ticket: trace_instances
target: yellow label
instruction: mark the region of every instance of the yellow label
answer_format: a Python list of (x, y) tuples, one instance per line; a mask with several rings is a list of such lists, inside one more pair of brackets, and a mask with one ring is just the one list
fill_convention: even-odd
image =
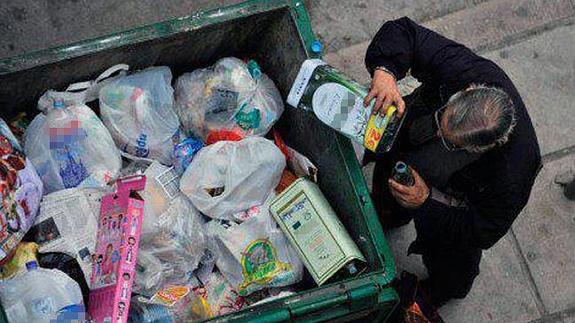
[(27, 262), (33, 261), (37, 261), (36, 256), (38, 252), (38, 245), (34, 243), (22, 242), (18, 245), (15, 254), (11, 260), (3, 266), (0, 266), (0, 280), (10, 278), (21, 270), (25, 270)]
[(389, 106), (385, 116), (379, 115), (381, 114), (371, 115), (369, 120), (367, 126), (364, 139), (364, 146), (371, 151), (376, 152), (377, 148), (385, 130), (391, 119), (393, 115), (397, 110), (395, 106)]

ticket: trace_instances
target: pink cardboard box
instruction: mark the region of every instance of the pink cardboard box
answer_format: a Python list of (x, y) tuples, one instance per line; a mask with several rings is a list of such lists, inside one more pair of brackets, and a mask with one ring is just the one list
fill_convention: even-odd
[(146, 176), (131, 176), (116, 181), (117, 191), (102, 198), (98, 227), (96, 248), (90, 283), (90, 288), (88, 312), (92, 320), (96, 323), (106, 323), (127, 322), (131, 293), (131, 288), (133, 283), (144, 207), (144, 200), (135, 192), (144, 189)]

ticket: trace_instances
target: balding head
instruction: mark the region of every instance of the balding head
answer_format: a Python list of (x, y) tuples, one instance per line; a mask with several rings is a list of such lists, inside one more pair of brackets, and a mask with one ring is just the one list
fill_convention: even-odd
[(506, 143), (516, 123), (514, 105), (508, 94), (499, 89), (480, 85), (471, 87), (455, 94), (448, 102), (441, 121), (441, 126), (443, 133), (447, 140), (471, 152), (483, 152), (497, 146)]

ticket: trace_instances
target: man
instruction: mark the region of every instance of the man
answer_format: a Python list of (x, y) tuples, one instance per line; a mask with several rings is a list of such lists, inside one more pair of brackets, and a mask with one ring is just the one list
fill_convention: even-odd
[[(541, 163), (540, 152), (534, 130), (522, 99), (510, 79), (496, 64), (473, 53), (470, 49), (416, 24), (407, 18), (386, 22), (378, 32), (367, 50), (365, 63), (373, 78), (370, 92), (365, 101), (366, 106), (375, 99), (374, 113), (384, 113), (388, 105), (395, 104), (406, 119), (392, 151), (382, 156), (370, 156), (376, 159), (373, 187), (373, 198), (385, 228), (396, 227), (414, 220), (417, 236), (407, 252), (421, 254), (430, 278), (416, 284), (405, 274), (399, 287), (401, 293), (413, 293), (415, 302), (405, 303), (411, 313), (421, 311), (429, 318), (440, 320), (434, 311), (451, 299), (466, 297), (478, 272), (482, 251), (491, 247), (505, 234), (528, 200), (530, 192)], [(415, 178), (414, 186), (405, 186), (388, 179), (394, 164), (400, 159), (408, 164)], [(408, 71), (423, 84), (404, 100), (398, 92), (396, 81), (404, 77)]]

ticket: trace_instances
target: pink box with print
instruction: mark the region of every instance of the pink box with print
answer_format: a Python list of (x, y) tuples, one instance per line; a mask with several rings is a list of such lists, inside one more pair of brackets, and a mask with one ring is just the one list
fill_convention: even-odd
[(120, 179), (116, 183), (116, 192), (102, 197), (96, 248), (90, 283), (90, 288), (88, 312), (94, 323), (113, 323), (127, 322), (131, 293), (131, 288), (134, 280), (135, 270), (144, 206), (144, 202), (137, 192), (144, 189), (146, 176), (133, 176)]

